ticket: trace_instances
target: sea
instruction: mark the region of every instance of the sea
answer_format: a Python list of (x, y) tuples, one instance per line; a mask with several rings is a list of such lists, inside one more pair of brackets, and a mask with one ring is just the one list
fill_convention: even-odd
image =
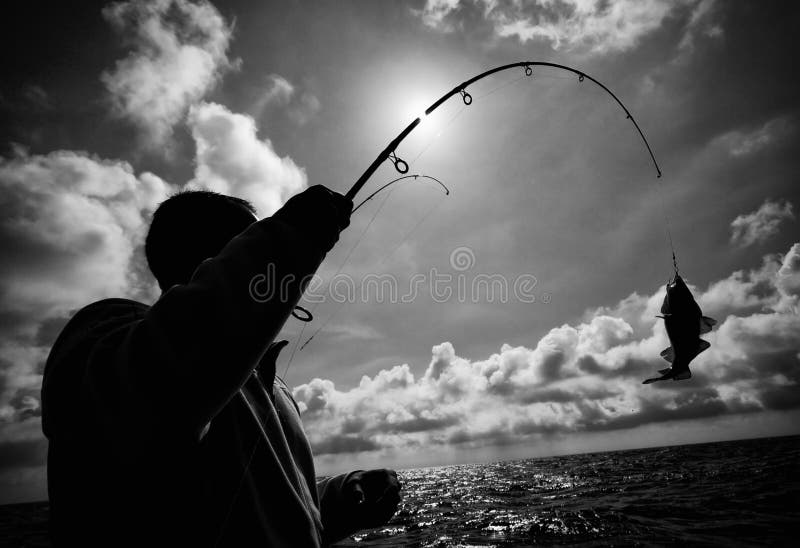
[[(800, 436), (791, 436), (494, 462), (399, 470), (404, 497), (397, 515), (385, 526), (360, 533), (337, 544), (341, 547), (451, 547), (596, 546), (800, 546)], [(47, 503), (43, 502), (0, 507), (0, 546), (46, 547)]]
[(405, 470), (400, 473), (404, 497), (399, 512), (385, 527), (361, 533), (337, 546), (472, 547), (573, 546), (800, 546), (800, 436), (688, 445)]

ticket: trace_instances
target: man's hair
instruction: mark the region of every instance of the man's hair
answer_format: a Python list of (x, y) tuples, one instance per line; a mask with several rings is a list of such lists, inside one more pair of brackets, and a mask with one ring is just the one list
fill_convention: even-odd
[(228, 242), (255, 221), (256, 210), (248, 201), (206, 190), (193, 190), (178, 192), (160, 204), (154, 213), (145, 244), (145, 253), (149, 267), (164, 292), (174, 285), (187, 283), (201, 262), (218, 254)]

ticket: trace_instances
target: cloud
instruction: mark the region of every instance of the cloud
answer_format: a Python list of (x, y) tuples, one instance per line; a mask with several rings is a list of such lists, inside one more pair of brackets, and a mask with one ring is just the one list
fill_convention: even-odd
[(424, 24), (432, 28), (443, 30), (452, 30), (446, 22), (446, 17), (458, 8), (460, 0), (426, 0), (425, 6), (420, 10), (412, 10), (412, 12), (419, 16), (422, 20)]
[(540, 12), (535, 16), (528, 15), (524, 9), (516, 8), (495, 15), (497, 33), (501, 36), (516, 36), (522, 43), (533, 40), (549, 40), (554, 49), (566, 48), (571, 50), (585, 48), (595, 53), (626, 50), (636, 45), (641, 38), (660, 27), (664, 19), (668, 16), (675, 4), (656, 0), (619, 0), (612, 2), (586, 2), (575, 0), (564, 0), (557, 2), (542, 2)]
[[(58, 151), (43, 155), (29, 155), (21, 148), (12, 158), (0, 158), (0, 206), (5, 214), (0, 222), (0, 244), (5, 254), (0, 266), (0, 443), (18, 457), (4, 464), (34, 469), (41, 478), (40, 389), (44, 364), (54, 339), (74, 311), (98, 299), (115, 296), (152, 302), (159, 292), (145, 264), (142, 248), (151, 212), (169, 195), (170, 185), (148, 171), (137, 175), (129, 162), (103, 159), (83, 152)], [(188, 119), (197, 146), (196, 173), (190, 186), (209, 188), (253, 200), (264, 215), (275, 211), (290, 195), (306, 187), (306, 173), (287, 157), (279, 157), (268, 140), (259, 141), (252, 118), (231, 112), (221, 105), (202, 102), (191, 107)], [(341, 337), (374, 337), (374, 330), (355, 325)], [(0, 465), (0, 486), (16, 477)], [(332, 445), (329, 449), (356, 447), (352, 445)], [(21, 424), (35, 426), (19, 430)]]
[(46, 155), (22, 156), (0, 160), (0, 183), (4, 215), (0, 227), (5, 259), (0, 267), (0, 300), (3, 310), (43, 318), (65, 313), (100, 295), (126, 293), (139, 283), (129, 268), (135, 247), (142, 242), (147, 216), (167, 195), (168, 185), (157, 176), (146, 172), (137, 176), (128, 162), (104, 160), (81, 152), (57, 151)]
[(267, 78), (264, 88), (251, 110), (254, 119), (260, 120), (268, 108), (277, 107), (285, 110), (289, 118), (297, 125), (305, 125), (321, 108), (321, 103), (315, 95), (307, 91), (298, 94), (295, 86), (288, 79), (276, 74), (270, 74)]
[(303, 92), (290, 108), (288, 114), (291, 120), (300, 126), (304, 125), (319, 112), (321, 108), (321, 104), (318, 98), (313, 94), (309, 92)]
[(768, 121), (761, 126), (750, 131), (736, 130), (728, 132), (715, 138), (713, 142), (725, 148), (731, 156), (740, 157), (752, 155), (779, 141), (783, 140), (793, 132), (793, 126), (787, 118), (779, 117)]
[(0, 93), (0, 111), (17, 112), (22, 111), (43, 112), (48, 111), (53, 109), (54, 105), (52, 98), (43, 87), (35, 84), (26, 84), (16, 91), (7, 96)]
[(276, 74), (270, 74), (267, 78), (264, 90), (257, 103), (257, 109), (260, 113), (267, 105), (274, 104), (284, 106), (288, 104), (295, 92), (295, 87), (285, 78)]
[(495, 35), (499, 37), (516, 37), (520, 42), (539, 41), (549, 42), (553, 49), (596, 53), (600, 54), (629, 50), (638, 44), (641, 39), (658, 29), (669, 16), (688, 5), (697, 5), (688, 25), (693, 28), (708, 12), (712, 3), (707, 0), (702, 2), (691, 1), (673, 2), (666, 0), (540, 0), (533, 2), (482, 0), (471, 2), (455, 0), (428, 0), (421, 10), (414, 11), (427, 26), (444, 31), (453, 31), (458, 25), (454, 23), (458, 16), (472, 11), (476, 7), (482, 11), (484, 19), (491, 24)]
[[(169, 185), (151, 173), (136, 174), (127, 162), (106, 160), (81, 152), (57, 151), (44, 155), (20, 155), (10, 158), (0, 158), (0, 205), (4, 214), (0, 224), (0, 246), (4, 251), (4, 259), (0, 265), (0, 420), (0, 442), (21, 459), (43, 455), (38, 445), (41, 440), (39, 394), (43, 368), (50, 346), (71, 312), (93, 301), (110, 296), (153, 297), (156, 283), (137, 266), (149, 215), (167, 195)], [(29, 465), (42, 465), (40, 460)]]
[(800, 304), (800, 244), (794, 244), (790, 250), (782, 259), (776, 275), (776, 288), (780, 297), (778, 301), (773, 307), (776, 310), (798, 314), (798, 304)]
[(182, 120), (189, 106), (202, 98), (216, 83), (223, 70), (231, 66), (226, 53), (232, 34), (232, 29), (213, 5), (204, 0), (193, 2), (186, 0), (151, 0), (114, 3), (103, 9), (103, 15), (116, 30), (127, 38), (132, 51), (124, 59), (117, 61), (114, 69), (103, 73), (100, 78), (109, 92), (114, 113), (130, 121), (144, 131), (148, 148), (158, 147), (167, 141), (175, 124)]
[(756, 211), (738, 216), (731, 222), (731, 242), (742, 247), (763, 243), (770, 238), (778, 234), (781, 223), (795, 218), (792, 205), (789, 201), (772, 201), (767, 199)]
[(317, 454), (383, 450), (410, 450), (438, 445), (475, 446), (504, 444), (562, 433), (619, 430), (646, 424), (799, 407), (800, 399), (796, 395), (800, 378), (800, 317), (796, 311), (800, 294), (800, 244), (796, 244), (783, 256), (769, 255), (758, 269), (735, 273), (710, 285), (706, 291), (692, 288), (706, 314), (718, 314), (719, 328), (706, 336), (713, 346), (694, 362), (692, 381), (643, 387), (642, 380), (667, 364), (658, 355), (669, 344), (662, 324), (655, 317), (665, 294), (663, 288), (648, 296), (633, 294), (615, 305), (587, 311), (584, 322), (555, 327), (532, 347), (502, 345), (499, 352), (481, 361), (460, 357), (449, 341), (433, 347), (429, 366), (417, 377), (405, 363), (362, 378), (357, 387), (339, 391), (331, 380), (315, 379), (294, 389), (308, 435)]
[(269, 215), (279, 208), (287, 198), (307, 186), (307, 174), (288, 156), (280, 157), (275, 151), (269, 139), (259, 140), (253, 117), (232, 112), (222, 105), (211, 103), (200, 103), (189, 110), (188, 123), (197, 148), (195, 175), (189, 186), (196, 188), (204, 188), (246, 199), (252, 202), (263, 216)]

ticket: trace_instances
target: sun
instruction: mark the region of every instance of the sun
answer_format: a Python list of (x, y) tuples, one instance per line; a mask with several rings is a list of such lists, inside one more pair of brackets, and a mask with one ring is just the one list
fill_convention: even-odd
[(425, 113), (426, 108), (429, 106), (430, 101), (426, 101), (425, 97), (420, 96), (409, 98), (403, 101), (402, 114), (403, 118), (408, 121), (409, 124), (411, 122), (418, 117), (422, 123), (426, 121), (427, 117)]

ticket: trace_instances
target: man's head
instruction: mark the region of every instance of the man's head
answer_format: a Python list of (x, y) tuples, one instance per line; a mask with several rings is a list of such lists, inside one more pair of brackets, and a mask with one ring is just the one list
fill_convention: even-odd
[(255, 208), (247, 201), (209, 191), (184, 191), (172, 196), (159, 205), (155, 212), (146, 238), (145, 251), (148, 264), (163, 292), (174, 285), (187, 283), (200, 263), (205, 259), (216, 256), (231, 239), (257, 220)]

